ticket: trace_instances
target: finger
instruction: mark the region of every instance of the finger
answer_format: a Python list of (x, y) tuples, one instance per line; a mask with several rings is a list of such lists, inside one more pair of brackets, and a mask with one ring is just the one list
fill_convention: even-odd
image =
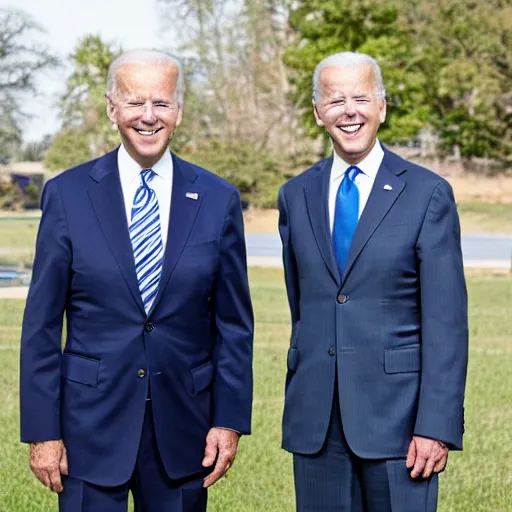
[(448, 457), (445, 455), (438, 461), (434, 467), (433, 471), (436, 473), (439, 473), (445, 470), (447, 462)]
[(36, 470), (32, 469), (37, 479), (46, 487), (50, 488), (51, 484), (50, 482), (50, 478), (48, 472), (44, 470)]
[(206, 444), (204, 457), (202, 463), (203, 467), (208, 467), (214, 464), (218, 451), (218, 446), (211, 441), (207, 440), (207, 444)]
[(64, 490), (63, 489), (60, 471), (57, 467), (56, 469), (54, 469), (49, 472), (50, 486), (51, 490), (56, 493), (60, 493)]
[(47, 473), (44, 469), (36, 467), (31, 463), (30, 468), (35, 476), (44, 486), (49, 487), (49, 478)]
[(64, 448), (59, 466), (60, 470), (60, 473), (67, 476), (68, 474), (68, 465), (67, 452), (65, 448)]
[(427, 459), (427, 458), (420, 454), (417, 454), (415, 461), (414, 466), (411, 472), (411, 477), (413, 478), (417, 478), (423, 472)]
[(437, 461), (436, 460), (432, 454), (427, 460), (422, 474), (422, 477), (426, 479), (429, 478), (432, 473), (432, 472)]
[(416, 445), (414, 440), (413, 439), (410, 443), (408, 450), (406, 461), (406, 466), (408, 469), (412, 467), (413, 467), (416, 457)]
[(218, 481), (226, 472), (229, 467), (229, 461), (223, 458), (219, 458), (213, 472), (205, 478), (203, 486), (206, 488), (209, 487)]

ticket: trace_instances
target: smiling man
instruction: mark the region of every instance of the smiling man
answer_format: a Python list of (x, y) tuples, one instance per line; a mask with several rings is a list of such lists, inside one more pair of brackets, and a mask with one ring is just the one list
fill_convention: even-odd
[(312, 512), (432, 512), (437, 509), (438, 473), (445, 469), (449, 449), (462, 450), (464, 392), (467, 363), (467, 300), (461, 253), (459, 222), (452, 191), (445, 179), (394, 154), (378, 142), (377, 133), (386, 116), (385, 91), (378, 63), (368, 55), (346, 52), (327, 57), (316, 68), (313, 79), (313, 110), (318, 125), (324, 127), (331, 138), (335, 154), (286, 183), (279, 192), (279, 228), (283, 244), (283, 259), (292, 324), (291, 346), (288, 353), (283, 430), (283, 448), (293, 453), (297, 510)]
[[(169, 152), (169, 141), (182, 120), (183, 76), (179, 61), (164, 53), (153, 51), (131, 51), (122, 55), (110, 65), (106, 94), (108, 119), (119, 129), (122, 145), (111, 153), (64, 172), (45, 184), (32, 280), (23, 321), (21, 353), (21, 439), (30, 444), (30, 466), (39, 480), (59, 495), (60, 512), (127, 512), (128, 492), (132, 491), (136, 512), (198, 512), (206, 510), (207, 491), (228, 469), (234, 460), (240, 434), (249, 434), (251, 421), (253, 316), (248, 286), (241, 203), (237, 189), (221, 179)], [(66, 314), (66, 344), (61, 351), (62, 322)]]

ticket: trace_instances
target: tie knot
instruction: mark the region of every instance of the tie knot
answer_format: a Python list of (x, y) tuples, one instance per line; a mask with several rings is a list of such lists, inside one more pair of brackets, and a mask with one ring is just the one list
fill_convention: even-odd
[(141, 172), (141, 177), (143, 186), (147, 186), (147, 185), (153, 178), (155, 174), (155, 172), (151, 169), (143, 169)]
[(353, 182), (354, 182), (354, 180), (357, 175), (363, 171), (356, 166), (350, 166), (345, 172), (345, 176), (350, 180)]

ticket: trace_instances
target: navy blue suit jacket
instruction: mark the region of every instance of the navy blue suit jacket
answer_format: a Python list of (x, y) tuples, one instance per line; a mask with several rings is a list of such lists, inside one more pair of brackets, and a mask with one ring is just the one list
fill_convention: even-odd
[(319, 451), (325, 439), (330, 419), (336, 373), (343, 426), (349, 447), (360, 457), (371, 459), (404, 457), (413, 434), (444, 441), (457, 450), (462, 447), (463, 421), (463, 402), (467, 362), (467, 299), (461, 252), (459, 221), (451, 188), (443, 178), (404, 159), (384, 148), (385, 154), (368, 201), (359, 221), (349, 254), (345, 275), (341, 278), (332, 244), (328, 221), (328, 190), (332, 159), (324, 160), (282, 186), (279, 194), (280, 232), (282, 238), (286, 283), (292, 319), (292, 337), (289, 351), (283, 430), (283, 448), (294, 453), (310, 454)]
[[(169, 477), (180, 478), (201, 471), (206, 435), (211, 427), (225, 427), (246, 434), (250, 431), (252, 388), (252, 354), (253, 320), (247, 277), (245, 246), (240, 198), (236, 189), (220, 178), (173, 155), (174, 171), (169, 228), (159, 292), (147, 316), (139, 292), (117, 164), (117, 150), (64, 172), (47, 183), (42, 197), (42, 216), (37, 241), (33, 275), (24, 316), (21, 351), (21, 438), (25, 443), (63, 438), (68, 454), (70, 476), (101, 485), (118, 485), (129, 480), (135, 465), (150, 381), (155, 428), (161, 457)], [(65, 348), (60, 351), (63, 313), (66, 319)], [(187, 193), (198, 194), (198, 200), (187, 197)]]

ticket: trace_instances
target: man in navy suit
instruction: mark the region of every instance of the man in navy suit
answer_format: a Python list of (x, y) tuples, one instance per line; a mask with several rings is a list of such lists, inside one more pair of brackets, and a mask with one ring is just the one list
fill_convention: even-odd
[(378, 63), (368, 55), (346, 52), (327, 57), (316, 68), (313, 81), (313, 107), (317, 124), (325, 128), (333, 142), (334, 154), (286, 183), (279, 192), (279, 209), (285, 276), (292, 321), (291, 345), (288, 353), (282, 447), (293, 454), (297, 510), (312, 512), (433, 512), (437, 505), (438, 475), (445, 467), (449, 450), (462, 450), (464, 392), (467, 363), (467, 301), (460, 242), (460, 228), (452, 190), (443, 178), (394, 154), (378, 142), (377, 132), (386, 115), (385, 92)]
[[(120, 133), (122, 144), (117, 150), (71, 169), (50, 180), (45, 186), (32, 280), (24, 316), (21, 351), (21, 439), (30, 444), (31, 467), (39, 480), (58, 494), (61, 512), (125, 512), (130, 490), (138, 512), (206, 511), (207, 489), (225, 473), (235, 458), (239, 436), (250, 432), (252, 392), (252, 357), (253, 317), (248, 285), (242, 213), (238, 191), (224, 180), (171, 154), (167, 146), (182, 117), (183, 75), (179, 62), (166, 54), (153, 51), (131, 51), (122, 55), (110, 65), (107, 87), (107, 114)], [(66, 319), (66, 344), (61, 352), (63, 314)]]

